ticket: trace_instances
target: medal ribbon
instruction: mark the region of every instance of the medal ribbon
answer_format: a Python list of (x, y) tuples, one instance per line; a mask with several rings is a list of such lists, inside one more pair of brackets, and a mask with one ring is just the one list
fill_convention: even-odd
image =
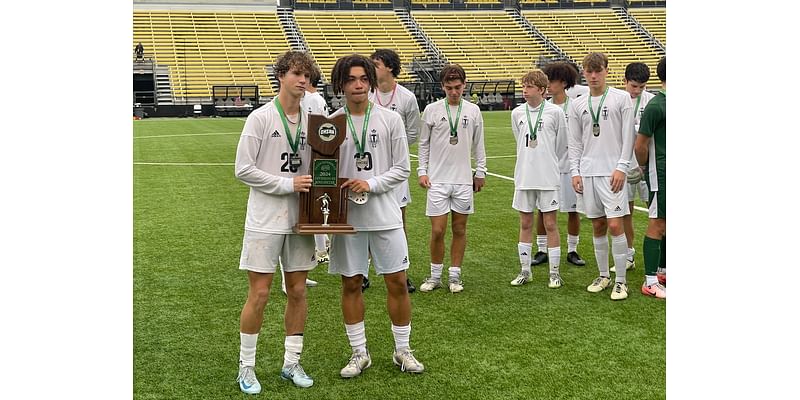
[(451, 116), (450, 107), (449, 103), (445, 104), (445, 107), (447, 111), (448, 121), (450, 129), (450, 137), (457, 137), (457, 129), (458, 123), (462, 109), (463, 99), (460, 99), (457, 114), (455, 120), (456, 122), (454, 126)]
[(375, 98), (379, 105), (385, 107), (391, 105), (397, 89), (397, 83), (395, 83), (395, 85), (393, 89), (392, 94), (389, 100), (386, 105), (382, 104), (380, 98), (380, 94), (381, 94), (380, 90), (376, 89), (376, 94)]
[(278, 112), (285, 130), (285, 134), (289, 143), (291, 149), (294, 154), (297, 154), (297, 149), (299, 144), (299, 140), (301, 132), (301, 125), (302, 112), (298, 112), (298, 117), (297, 128), (294, 140), (292, 139), (288, 124), (288, 119), (277, 96), (274, 98), (275, 106)]
[(540, 106), (538, 112), (535, 125), (531, 128), (531, 118), (529, 108), (526, 102), (526, 110), (527, 120), (529, 131), (529, 136), (531, 140), (536, 140), (539, 123), (540, 122), (545, 103), (546, 102), (542, 101)]
[(593, 121), (593, 125), (597, 126), (599, 123), (600, 110), (602, 109), (602, 106), (605, 98), (608, 92), (609, 87), (607, 86), (602, 96), (599, 104), (597, 113), (595, 114), (592, 108), (591, 95), (590, 96), (587, 100), (588, 100), (589, 110)]
[(362, 132), (361, 139), (359, 142), (356, 132), (349, 110), (345, 104), (345, 112), (347, 117), (347, 121), (351, 131), (351, 134), (354, 140), (359, 157), (363, 157), (365, 144), (366, 144), (366, 136), (368, 125), (370, 115), (372, 106), (372, 102), (369, 102), (365, 115), (365, 118), (362, 125)]

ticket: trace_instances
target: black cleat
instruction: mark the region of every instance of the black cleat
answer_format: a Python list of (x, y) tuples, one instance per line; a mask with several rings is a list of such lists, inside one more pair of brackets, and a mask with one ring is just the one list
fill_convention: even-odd
[(370, 286), (370, 282), (368, 278), (365, 276), (363, 276), (362, 287), (362, 292), (364, 292)]
[(586, 262), (580, 257), (576, 251), (572, 251), (567, 254), (567, 261), (572, 264), (578, 266), (585, 266)]
[(536, 252), (531, 260), (531, 265), (533, 266), (548, 262), (548, 257), (547, 253), (540, 251)]
[(407, 278), (407, 287), (408, 293), (412, 293), (416, 291), (416, 289), (412, 282), (411, 283), (410, 278)]

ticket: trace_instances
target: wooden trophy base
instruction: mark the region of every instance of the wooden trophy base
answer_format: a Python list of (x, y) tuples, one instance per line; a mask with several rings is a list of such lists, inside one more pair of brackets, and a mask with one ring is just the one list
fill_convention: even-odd
[(353, 234), (357, 233), (353, 226), (346, 224), (329, 224), (327, 227), (320, 224), (297, 224), (293, 229), (296, 234)]

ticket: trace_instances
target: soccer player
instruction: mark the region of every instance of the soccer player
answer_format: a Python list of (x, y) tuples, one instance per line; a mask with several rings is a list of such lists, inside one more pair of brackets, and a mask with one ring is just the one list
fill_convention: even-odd
[[(583, 209), (582, 204), (579, 208), (577, 195), (572, 186), (568, 158), (568, 141), (566, 135), (558, 137), (558, 145), (557, 152), (559, 159), (560, 181), (560, 211), (568, 213), (567, 234), (568, 253), (566, 258), (569, 263), (578, 266), (583, 266), (587, 264), (577, 252), (579, 242), (580, 224), (581, 220), (579, 214)], [(560, 107), (566, 116), (572, 104), (571, 99), (565, 91), (574, 86), (578, 78), (577, 69), (567, 62), (557, 62), (546, 65), (543, 69), (548, 78), (548, 91), (551, 96), (550, 102)], [(537, 221), (537, 246), (539, 250), (534, 256), (531, 264), (536, 265), (547, 261), (547, 253), (543, 250), (547, 245), (547, 238), (542, 216), (540, 211)]]
[(644, 254), (645, 268), (645, 280), (641, 290), (643, 294), (658, 298), (666, 298), (666, 266), (665, 262), (666, 205), (666, 64), (666, 57), (662, 57), (657, 66), (657, 73), (663, 90), (650, 101), (643, 114), (636, 138), (635, 147), (635, 152), (638, 163), (646, 171), (645, 178), (650, 190), (649, 221), (642, 248)]
[[(626, 65), (624, 80), (625, 90), (629, 93), (634, 104), (634, 137), (638, 131), (642, 114), (648, 102), (655, 96), (646, 91), (646, 85), (650, 77), (650, 71), (646, 64), (639, 62), (635, 62)], [(626, 188), (629, 205), (630, 213), (622, 218), (628, 247), (625, 267), (629, 270), (635, 268), (634, 254), (635, 256), (634, 242), (633, 211), (634, 203), (637, 193), (643, 202), (648, 203), (648, 190), (646, 184), (642, 179), (638, 164), (633, 158), (628, 175), (628, 181)], [(611, 273), (616, 271), (616, 264), (610, 268)]]
[(293, 226), (298, 222), (299, 192), (308, 192), (313, 178), (308, 174), (311, 148), (306, 143), (307, 113), (300, 106), (300, 100), (305, 91), (314, 63), (307, 53), (288, 51), (277, 59), (274, 70), (280, 84), (278, 95), (270, 102), (252, 112), (247, 118), (238, 144), (235, 165), (235, 176), (250, 188), (239, 269), (247, 270), (249, 285), (248, 295), (240, 316), (240, 347), (238, 383), (241, 391), (250, 394), (260, 393), (261, 386), (254, 372), (257, 341), (261, 327), (273, 277), (280, 259), (284, 268), (288, 299), (284, 315), (285, 337), (284, 361), (280, 376), (300, 387), (311, 387), (314, 380), (305, 373), (300, 363), (307, 309), (305, 284), (308, 272), (316, 266), (312, 237), (293, 234)]
[(359, 375), (371, 365), (371, 357), (367, 348), (364, 321), (365, 309), (362, 290), (362, 280), (369, 267), (369, 253), (377, 274), (383, 275), (387, 290), (387, 306), (395, 342), (393, 361), (404, 372), (421, 373), (425, 368), (415, 357), (410, 347), (411, 321), (411, 304), (407, 287), (408, 252), (400, 208), (394, 191), (411, 174), (405, 128), (399, 114), (373, 104), (369, 99), (369, 92), (377, 86), (375, 67), (370, 59), (361, 55), (350, 55), (338, 59), (331, 74), (334, 93), (344, 93), (346, 104), (331, 116), (346, 115), (347, 125), (346, 139), (340, 148), (340, 176), (348, 179), (343, 185), (358, 201), (349, 202), (348, 221), (358, 232), (351, 235), (333, 235), (329, 273), (340, 275), (342, 280), (341, 303), (346, 332), (353, 353), (340, 374), (343, 378), (351, 378)]
[[(573, 187), (582, 201), (587, 217), (592, 221), (594, 250), (600, 275), (587, 288), (588, 292), (599, 293), (611, 284), (608, 260), (609, 247), (607, 233), (611, 233), (611, 252), (616, 265), (626, 265), (627, 245), (621, 217), (629, 213), (627, 198), (624, 188), (633, 150), (633, 105), (629, 94), (625, 91), (609, 87), (606, 82), (608, 71), (608, 59), (603, 53), (590, 53), (583, 60), (584, 75), (590, 89), (590, 94), (575, 99), (569, 115), (569, 135), (568, 148)], [(610, 296), (612, 300), (624, 300), (628, 295), (625, 268), (618, 268), (615, 283)]]
[[(414, 93), (396, 82), (401, 70), (401, 63), (399, 55), (391, 49), (377, 49), (370, 57), (375, 64), (378, 84), (375, 91), (370, 92), (370, 100), (375, 104), (399, 113), (403, 121), (409, 146), (415, 143), (419, 133), (421, 121), (418, 103)], [(404, 232), (407, 239), (406, 216), (406, 207), (411, 201), (411, 195), (407, 179), (395, 190), (401, 210)], [(411, 280), (407, 277), (407, 286), (409, 293), (413, 293), (416, 289)], [(365, 286), (369, 285), (365, 275)]]
[(579, 76), (577, 77), (574, 85), (565, 89), (567, 96), (573, 100), (581, 96), (589, 94), (589, 87), (580, 84), (580, 72), (578, 66), (574, 63), (570, 61), (566, 61), (567, 65), (571, 67), (575, 72)]
[[(485, 184), (486, 166), (482, 116), (478, 106), (462, 98), (466, 85), (466, 75), (462, 67), (456, 64), (451, 64), (444, 67), (440, 73), (440, 81), (446, 97), (428, 105), (425, 109), (422, 129), (418, 148), (419, 158), (418, 174), (420, 187), (428, 189), (426, 211), (431, 221), (431, 274), (420, 286), (421, 292), (429, 292), (442, 286), (441, 278), (445, 248), (444, 239), (447, 228), (448, 213), (452, 216), (451, 264), (448, 281), (451, 293), (458, 293), (464, 290), (461, 271), (466, 244), (466, 231), (468, 215), (473, 213), (473, 191), (478, 193)], [(472, 175), (470, 154), (476, 159), (476, 173)]]
[(567, 131), (567, 122), (563, 111), (560, 107), (547, 102), (544, 98), (549, 82), (546, 74), (538, 68), (525, 74), (521, 79), (523, 96), (527, 102), (513, 109), (511, 116), (512, 131), (515, 137), (517, 156), (514, 174), (515, 189), (512, 207), (519, 212), (520, 222), (518, 253), (522, 272), (511, 282), (512, 286), (520, 286), (531, 280), (531, 267), (530, 258), (532, 245), (534, 209), (538, 209), (546, 231), (549, 265), (549, 288), (558, 288), (562, 286), (562, 279), (559, 272), (561, 252), (557, 218), (557, 212), (559, 208), (559, 188), (561, 175), (559, 169), (558, 144), (566, 139)]

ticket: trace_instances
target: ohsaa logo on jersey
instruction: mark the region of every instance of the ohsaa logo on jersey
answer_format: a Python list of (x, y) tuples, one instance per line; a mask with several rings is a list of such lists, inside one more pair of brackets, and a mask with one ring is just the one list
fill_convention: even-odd
[(318, 134), (323, 141), (328, 142), (333, 140), (337, 135), (338, 131), (335, 125), (331, 123), (327, 122), (320, 126), (318, 130)]
[(281, 136), (279, 132), (277, 131), (279, 130), (275, 130), (272, 134), (271, 137), (274, 138), (280, 138)]

